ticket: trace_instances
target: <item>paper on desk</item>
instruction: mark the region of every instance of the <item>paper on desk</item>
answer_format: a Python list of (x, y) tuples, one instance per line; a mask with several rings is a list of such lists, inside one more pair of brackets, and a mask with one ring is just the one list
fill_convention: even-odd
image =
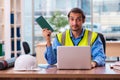
[(56, 65), (52, 65), (46, 64), (39, 64), (37, 65), (41, 68), (45, 68), (46, 69), (56, 67)]
[(114, 64), (110, 65), (111, 70), (112, 69), (115, 69), (120, 70), (120, 61), (116, 62)]

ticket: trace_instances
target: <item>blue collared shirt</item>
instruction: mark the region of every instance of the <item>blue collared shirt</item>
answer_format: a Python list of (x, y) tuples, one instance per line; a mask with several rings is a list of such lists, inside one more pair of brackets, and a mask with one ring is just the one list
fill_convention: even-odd
[[(92, 60), (93, 61), (97, 62), (97, 66), (104, 66), (105, 65), (105, 61), (106, 57), (104, 52), (103, 45), (99, 36), (98, 36), (91, 48), (91, 52)], [(57, 46), (61, 46), (61, 44), (59, 43), (57, 38), (55, 38), (53, 42), (52, 46), (50, 46), (46, 48), (45, 57), (49, 65), (50, 64), (56, 64), (57, 62)], [(77, 45), (83, 36), (83, 34), (85, 30), (83, 29), (82, 28), (82, 33), (78, 38), (74, 38), (74, 36), (73, 36), (71, 31), (70, 34), (70, 35), (73, 42), (76, 47)]]

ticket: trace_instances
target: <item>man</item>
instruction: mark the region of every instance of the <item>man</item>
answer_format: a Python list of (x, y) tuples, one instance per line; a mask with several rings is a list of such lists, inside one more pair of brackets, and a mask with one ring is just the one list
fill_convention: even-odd
[[(87, 46), (88, 44), (88, 35), (89, 31), (83, 28), (82, 26), (85, 21), (85, 16), (82, 10), (78, 8), (73, 8), (68, 14), (68, 19), (70, 27), (70, 30), (66, 30), (65, 43), (64, 45), (67, 46), (84, 46), (82, 45)], [(105, 64), (105, 57), (106, 59), (105, 55), (102, 42), (101, 42), (100, 38), (96, 32), (92, 32), (90, 46), (91, 44), (91, 53), (92, 61), (91, 63), (92, 67), (100, 66), (104, 66)], [(62, 38), (61, 40), (63, 33), (61, 33), (57, 34), (57, 36), (54, 40), (52, 45), (51, 42), (51, 38), (50, 40), (51, 31), (47, 29), (43, 29), (43, 35), (45, 38), (47, 42), (46, 46), (47, 48), (46, 47), (45, 57), (46, 59), (49, 64), (53, 64), (57, 63), (57, 52), (56, 54), (57, 50), (57, 46), (61, 46), (62, 44)]]

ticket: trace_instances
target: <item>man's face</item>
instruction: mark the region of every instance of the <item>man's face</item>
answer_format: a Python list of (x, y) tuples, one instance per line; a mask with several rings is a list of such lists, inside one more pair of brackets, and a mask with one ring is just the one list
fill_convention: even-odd
[(75, 13), (71, 12), (69, 18), (69, 23), (72, 30), (73, 31), (78, 31), (82, 29), (82, 24), (84, 23), (84, 19), (83, 19), (81, 14), (79, 13)]

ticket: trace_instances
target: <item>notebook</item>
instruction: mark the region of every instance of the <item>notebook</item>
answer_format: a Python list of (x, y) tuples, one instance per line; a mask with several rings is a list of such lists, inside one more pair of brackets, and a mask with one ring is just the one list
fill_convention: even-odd
[(53, 29), (48, 23), (43, 16), (41, 16), (37, 18), (36, 21), (40, 26), (42, 29), (46, 28), (52, 31), (53, 33), (54, 30)]
[(57, 68), (60, 69), (91, 69), (92, 68), (91, 63), (91, 53), (90, 46), (58, 46), (57, 49)]

